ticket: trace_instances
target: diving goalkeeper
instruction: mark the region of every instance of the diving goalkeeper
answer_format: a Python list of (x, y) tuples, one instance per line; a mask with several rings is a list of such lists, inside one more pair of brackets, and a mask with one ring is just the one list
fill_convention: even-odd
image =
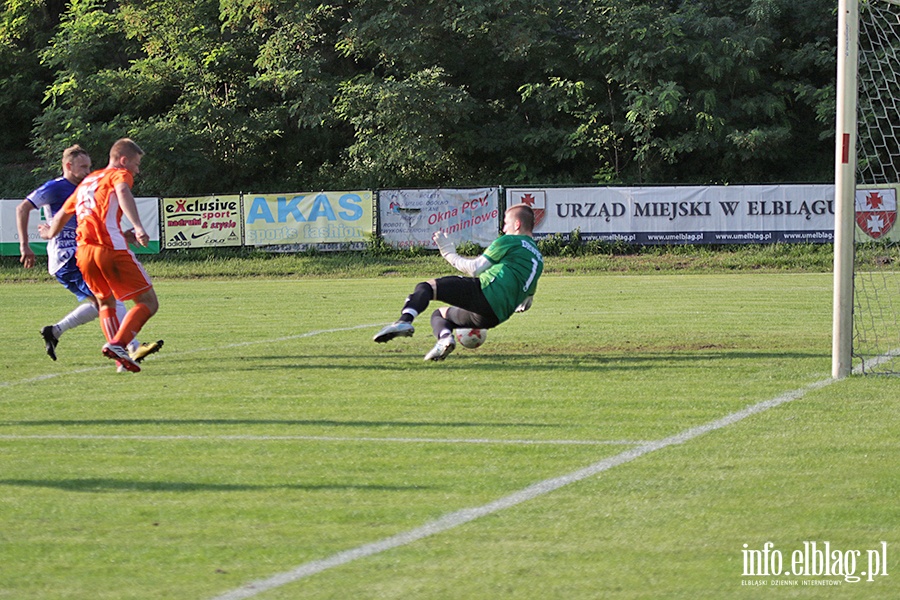
[(499, 237), (477, 258), (466, 258), (457, 254), (455, 246), (442, 231), (436, 232), (433, 237), (443, 257), (465, 276), (446, 276), (419, 283), (407, 298), (398, 321), (385, 327), (374, 336), (374, 342), (385, 343), (398, 336), (412, 336), (414, 332), (413, 320), (426, 309), (433, 299), (450, 305), (433, 311), (431, 318), (432, 331), (437, 339), (436, 345), (425, 355), (425, 361), (442, 361), (456, 348), (452, 332), (455, 328), (493, 328), (507, 320), (515, 312), (524, 312), (530, 308), (543, 267), (543, 258), (533, 238), (534, 212), (528, 205), (518, 204), (507, 209), (504, 216), (503, 235)]

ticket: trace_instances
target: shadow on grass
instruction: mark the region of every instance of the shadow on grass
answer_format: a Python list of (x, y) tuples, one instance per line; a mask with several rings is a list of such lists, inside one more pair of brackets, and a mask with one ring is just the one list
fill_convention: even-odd
[(546, 423), (509, 423), (487, 422), (443, 422), (389, 421), (348, 421), (326, 420), (290, 420), (268, 419), (104, 419), (76, 420), (54, 420), (14, 421), (1, 421), (0, 426), (130, 426), (155, 425), (218, 426), (275, 425), (323, 427), (406, 428), (458, 428), (481, 427), (544, 428), (560, 427), (558, 424)]
[(63, 491), (97, 493), (118, 492), (232, 492), (278, 490), (276, 489), (311, 491), (353, 490), (368, 491), (417, 491), (431, 489), (427, 486), (399, 486), (344, 484), (318, 484), (314, 485), (294, 484), (261, 485), (243, 484), (223, 484), (188, 482), (133, 481), (102, 478), (45, 480), (41, 479), (12, 479), (0, 480), (0, 486), (59, 489)]
[[(498, 354), (457, 349), (450, 357), (439, 363), (424, 362), (415, 350), (394, 351), (380, 356), (377, 364), (370, 362), (371, 356), (309, 354), (242, 357), (247, 365), (231, 365), (228, 371), (303, 370), (324, 370), (336, 368), (354, 371), (408, 371), (417, 367), (447, 369), (458, 368), (488, 370), (503, 370), (520, 365), (532, 372), (577, 369), (617, 370), (644, 369), (655, 367), (685, 367), (696, 368), (697, 362), (757, 360), (774, 360), (789, 363), (800, 360), (822, 360), (830, 364), (830, 354), (810, 352), (779, 352), (748, 350), (734, 351), (688, 351), (676, 349), (647, 352), (573, 354), (567, 351), (549, 349), (538, 354), (534, 352)], [(194, 359), (198, 364), (194, 370), (185, 362), (181, 363), (183, 373), (195, 372), (209, 374), (210, 368), (205, 366), (207, 359)], [(218, 362), (214, 357), (207, 362)], [(277, 364), (289, 361), (293, 364)]]

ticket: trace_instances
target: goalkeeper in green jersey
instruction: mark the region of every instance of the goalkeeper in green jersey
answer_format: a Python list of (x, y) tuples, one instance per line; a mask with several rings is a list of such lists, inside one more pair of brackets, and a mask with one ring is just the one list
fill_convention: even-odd
[(383, 343), (399, 336), (412, 336), (414, 332), (413, 320), (426, 309), (430, 301), (437, 300), (449, 305), (433, 312), (430, 323), (438, 343), (425, 356), (425, 360), (440, 361), (447, 357), (456, 347), (452, 332), (456, 328), (492, 328), (507, 320), (514, 312), (524, 312), (530, 308), (543, 267), (543, 258), (533, 238), (534, 212), (528, 205), (519, 204), (508, 208), (504, 216), (503, 235), (498, 238), (477, 258), (464, 258), (457, 254), (455, 246), (442, 231), (435, 233), (433, 238), (444, 258), (454, 267), (467, 276), (447, 276), (419, 283), (407, 298), (398, 321), (385, 327), (375, 335), (374, 342)]

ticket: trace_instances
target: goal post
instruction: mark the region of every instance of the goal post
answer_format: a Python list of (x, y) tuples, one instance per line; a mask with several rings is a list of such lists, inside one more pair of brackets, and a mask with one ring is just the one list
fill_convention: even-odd
[(857, 0), (838, 0), (837, 81), (837, 114), (835, 134), (834, 187), (834, 300), (832, 320), (831, 375), (837, 380), (850, 374), (853, 336), (853, 252), (856, 209), (856, 92), (859, 22), (859, 8)]
[(839, 0), (838, 17), (836, 105), (834, 266), (832, 357), (832, 377), (836, 379), (845, 377), (851, 373), (854, 257), (857, 114), (858, 36), (858, 0)]
[(835, 175), (835, 211), (832, 376), (841, 379), (853, 372), (900, 375), (900, 227), (897, 223), (900, 192), (900, 0), (839, 0), (837, 49)]

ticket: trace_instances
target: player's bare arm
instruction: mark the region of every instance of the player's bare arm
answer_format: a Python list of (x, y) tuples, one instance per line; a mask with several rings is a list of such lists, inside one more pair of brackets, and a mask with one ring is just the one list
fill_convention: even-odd
[(30, 214), (34, 207), (30, 201), (26, 199), (17, 206), (17, 228), (20, 244), (20, 263), (26, 268), (32, 268), (35, 263), (35, 255), (29, 244), (27, 232)]
[(136, 202), (134, 198), (129, 185), (124, 182), (119, 182), (115, 187), (117, 196), (124, 215), (132, 222), (135, 241), (138, 246), (147, 247), (149, 243), (149, 236), (144, 229), (136, 206)]
[(63, 210), (59, 210), (48, 225), (39, 225), (38, 227), (39, 233), (42, 239), (49, 240), (56, 237), (62, 230), (68, 222), (74, 215)]

